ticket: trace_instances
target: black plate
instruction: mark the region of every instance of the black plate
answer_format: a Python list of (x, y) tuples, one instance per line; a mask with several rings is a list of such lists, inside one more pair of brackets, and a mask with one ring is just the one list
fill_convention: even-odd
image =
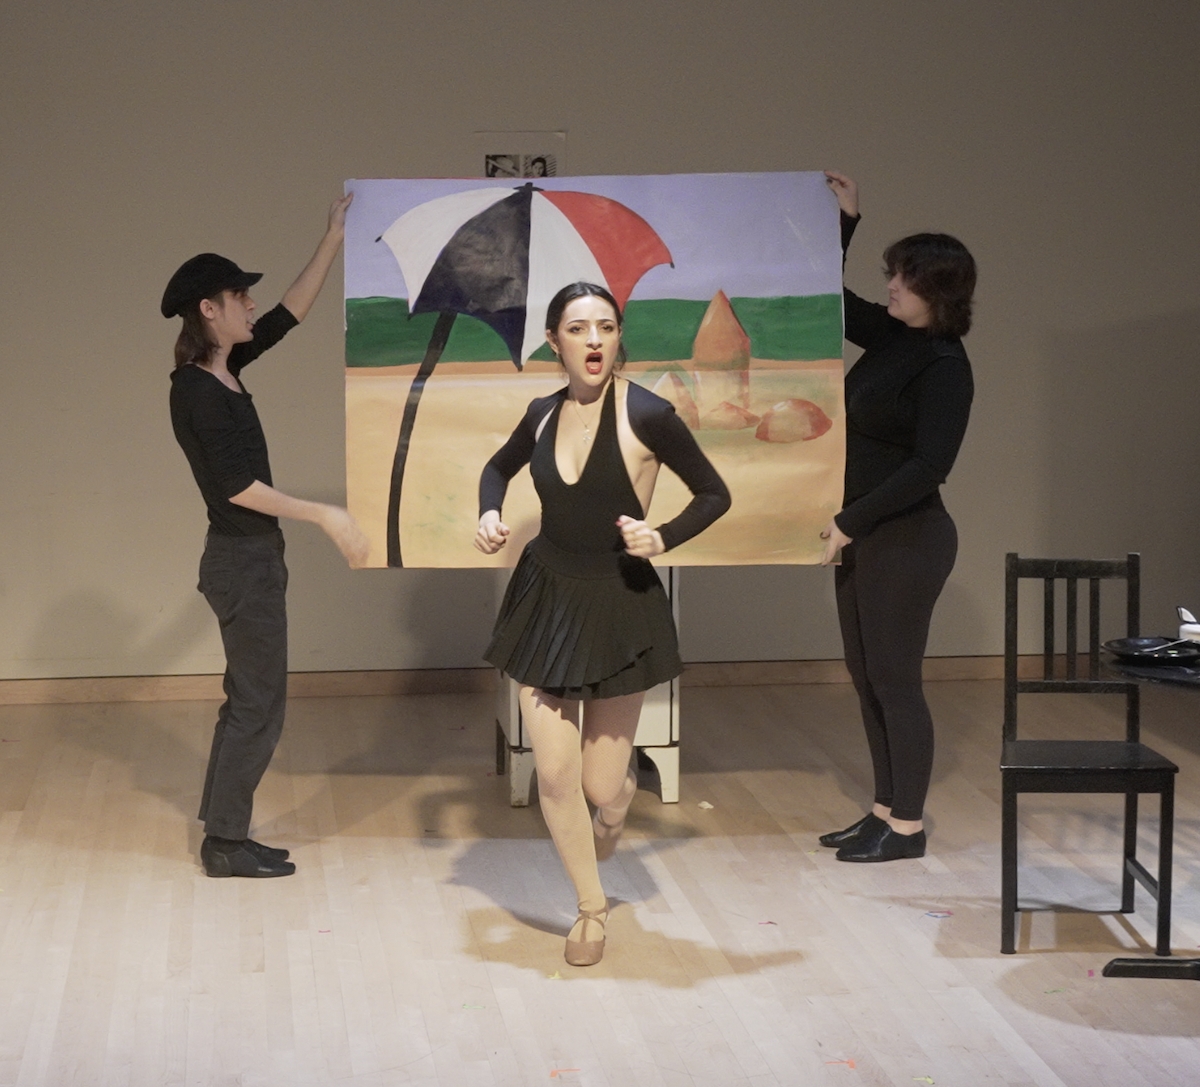
[(1187, 642), (1176, 645), (1169, 644), (1176, 640), (1165, 637), (1137, 637), (1111, 640), (1103, 644), (1103, 648), (1121, 660), (1131, 663), (1170, 664), (1180, 665), (1200, 661), (1200, 643)]

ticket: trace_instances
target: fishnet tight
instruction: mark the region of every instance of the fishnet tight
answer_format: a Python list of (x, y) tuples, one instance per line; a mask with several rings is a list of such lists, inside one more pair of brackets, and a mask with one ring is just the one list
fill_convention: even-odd
[(580, 910), (602, 911), (608, 903), (598, 873), (588, 799), (597, 806), (603, 821), (612, 826), (623, 819), (636, 791), (636, 781), (628, 768), (643, 697), (641, 693), (588, 702), (580, 729), (580, 702), (562, 699), (531, 687), (520, 688), (520, 709), (533, 746), (541, 809), (562, 863), (576, 890)]

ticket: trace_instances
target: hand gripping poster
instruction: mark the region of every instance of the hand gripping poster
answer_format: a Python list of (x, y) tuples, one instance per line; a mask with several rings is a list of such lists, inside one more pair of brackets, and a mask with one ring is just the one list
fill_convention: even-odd
[[(346, 401), (348, 506), (372, 541), (370, 566), (463, 567), (511, 565), (538, 529), (539, 505), (527, 469), (511, 481), (502, 514), (513, 535), (498, 556), (485, 556), (474, 549), (480, 471), (521, 420), (530, 401), (561, 389), (564, 379), (543, 335), (547, 303), (560, 288), (578, 279), (606, 286), (624, 310), (625, 377), (671, 401), (731, 490), (732, 510), (708, 530), (657, 560), (662, 565), (815, 563), (822, 553), (821, 529), (841, 506), (845, 436), (842, 351), (841, 260), (837, 205), (821, 173), (808, 172), (517, 179), (353, 180), (345, 243)], [(680, 480), (664, 468), (646, 518), (653, 526), (674, 518), (691, 497)]]

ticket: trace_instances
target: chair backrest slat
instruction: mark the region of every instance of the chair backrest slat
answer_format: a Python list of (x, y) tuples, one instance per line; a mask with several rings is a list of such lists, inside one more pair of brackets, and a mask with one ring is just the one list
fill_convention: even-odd
[(1017, 567), (1018, 555), (1009, 552), (1006, 556), (1005, 596), (1004, 673), (1004, 702), (1003, 721), (1004, 737), (1006, 741), (1014, 738), (1017, 713), (1017, 647), (1018, 587)]
[[(1131, 552), (1124, 560), (1027, 559), (1010, 552), (1006, 557), (1005, 610), (1004, 740), (1016, 740), (1018, 713), (1018, 693), (1079, 693), (1124, 695), (1126, 702), (1126, 740), (1139, 741), (1140, 692), (1137, 684), (1130, 681), (1102, 678), (1100, 653), (1101, 621), (1101, 582), (1109, 579), (1126, 582), (1126, 636), (1137, 637), (1140, 626), (1140, 555)], [(1021, 580), (1042, 580), (1042, 678), (1035, 680), (1019, 680), (1018, 636), (1019, 586)], [(1087, 580), (1087, 676), (1080, 676), (1079, 580)], [(1056, 675), (1057, 582), (1064, 582), (1064, 594), (1065, 668)]]
[(1067, 678), (1073, 680), (1077, 678), (1078, 636), (1077, 625), (1077, 610), (1078, 606), (1077, 579), (1069, 576), (1066, 580), (1066, 674)]
[(1044, 678), (1049, 679), (1053, 678), (1054, 672), (1055, 610), (1055, 583), (1053, 577), (1045, 577), (1044, 582), (1043, 630), (1043, 670)]
[(1061, 578), (1072, 576), (1079, 578), (1126, 579), (1128, 570), (1129, 558), (1118, 560), (1074, 560), (1019, 558), (1016, 560), (1020, 570), (1020, 577), (1028, 579)]
[(1131, 552), (1128, 558), (1128, 583), (1127, 616), (1128, 637), (1140, 637), (1140, 554)]

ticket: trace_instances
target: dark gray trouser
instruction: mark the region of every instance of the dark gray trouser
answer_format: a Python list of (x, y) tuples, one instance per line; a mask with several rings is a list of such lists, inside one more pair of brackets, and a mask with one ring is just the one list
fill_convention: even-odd
[(198, 586), (218, 619), (227, 662), (224, 680), (226, 698), (218, 714), (199, 813), (207, 834), (230, 839), (248, 838), (255, 790), (271, 759), (282, 730), (286, 701), (287, 667), (286, 573), (283, 536), (278, 530), (266, 535), (235, 537), (208, 534), (201, 562)]
[(933, 721), (922, 689), (922, 665), (933, 608), (956, 559), (957, 535), (954, 523), (943, 507), (919, 509), (884, 522), (843, 549), (842, 562), (835, 572), (836, 595), (846, 663), (858, 694), (874, 770), (876, 803), (890, 807), (896, 819), (920, 821), (932, 771), (934, 740)]

